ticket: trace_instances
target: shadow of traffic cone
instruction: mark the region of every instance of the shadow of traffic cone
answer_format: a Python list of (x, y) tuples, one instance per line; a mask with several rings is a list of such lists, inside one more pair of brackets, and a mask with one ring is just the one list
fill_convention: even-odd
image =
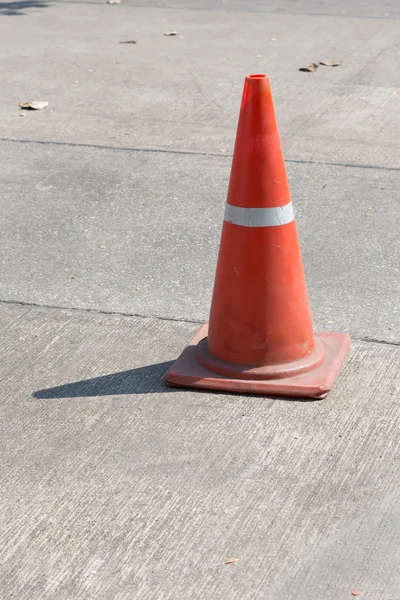
[(340, 333), (313, 333), (313, 328), (296, 228), (268, 77), (260, 74), (247, 77), (245, 81), (221, 239), (209, 324), (202, 326), (166, 375), (168, 385), (261, 394), (323, 398), (332, 387), (350, 346), (350, 336)]

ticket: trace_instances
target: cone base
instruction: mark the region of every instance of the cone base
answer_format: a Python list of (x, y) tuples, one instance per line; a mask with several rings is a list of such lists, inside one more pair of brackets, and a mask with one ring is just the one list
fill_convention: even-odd
[[(196, 358), (196, 346), (208, 335), (208, 325), (206, 324), (199, 329), (180, 356), (166, 374), (166, 379), (169, 386), (195, 388), (242, 393), (281, 396), (301, 397), (319, 399), (324, 398), (332, 388), (350, 347), (350, 337), (343, 333), (315, 333), (316, 340), (322, 343), (326, 352), (326, 357), (323, 363), (309, 371), (288, 377), (269, 379), (236, 379), (216, 373), (201, 365)], [(283, 370), (286, 365), (282, 365)]]

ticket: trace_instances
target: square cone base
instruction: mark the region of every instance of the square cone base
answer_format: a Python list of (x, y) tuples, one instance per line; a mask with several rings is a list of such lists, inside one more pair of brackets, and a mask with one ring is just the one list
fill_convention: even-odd
[(195, 349), (198, 343), (208, 335), (208, 324), (201, 327), (193, 337), (180, 356), (166, 374), (166, 379), (169, 386), (207, 389), (221, 391), (278, 396), (301, 397), (316, 399), (323, 399), (332, 388), (350, 347), (350, 337), (343, 333), (315, 333), (315, 337), (321, 341), (325, 347), (326, 353), (326, 360), (319, 366), (311, 371), (290, 377), (273, 379), (234, 379), (214, 372), (201, 365), (195, 358)]

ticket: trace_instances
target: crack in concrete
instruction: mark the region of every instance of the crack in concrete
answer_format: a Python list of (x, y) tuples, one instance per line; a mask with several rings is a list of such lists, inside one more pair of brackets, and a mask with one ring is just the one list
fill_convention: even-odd
[[(104, 315), (130, 317), (139, 318), (152, 319), (164, 321), (179, 322), (200, 325), (205, 323), (201, 320), (188, 319), (174, 317), (160, 316), (151, 314), (122, 312), (102, 309), (77, 307), (69, 307), (46, 304), (40, 304), (32, 302), (28, 302), (15, 300), (4, 300), (0, 299), (0, 304), (30, 307), (35, 308), (77, 312), (86, 313), (91, 313)], [(384, 344), (394, 346), (400, 346), (400, 341), (390, 341), (381, 339), (366, 337), (352, 337), (352, 341), (361, 341), (371, 343)]]
[(385, 340), (373, 338), (365, 337), (353, 337), (352, 340), (357, 341), (361, 341), (375, 343), (384, 344), (389, 345), (400, 346), (400, 341), (392, 341), (392, 342)]
[[(6, 142), (26, 144), (52, 145), (64, 147), (70, 147), (87, 148), (105, 150), (132, 152), (159, 153), (200, 156), (207, 156), (223, 158), (232, 158), (232, 154), (225, 154), (209, 152), (155, 148), (146, 148), (87, 144), (46, 140), (33, 140), (3, 137), (0, 137), (0, 142)], [(400, 167), (389, 167), (389, 166), (347, 163), (324, 161), (316, 161), (304, 159), (287, 159), (285, 162), (289, 164), (305, 164), (327, 166), (334, 166), (359, 169), (380, 170), (400, 172)]]
[(0, 300), (0, 304), (4, 304), (37, 308), (45, 309), (49, 309), (87, 313), (101, 314), (105, 315), (129, 317), (152, 319), (164, 321), (182, 322), (192, 324), (204, 324), (204, 321), (173, 317), (161, 316), (151, 314), (123, 312), (93, 308), (75, 307), (62, 306), (47, 304), (40, 304), (32, 302), (13, 300)]

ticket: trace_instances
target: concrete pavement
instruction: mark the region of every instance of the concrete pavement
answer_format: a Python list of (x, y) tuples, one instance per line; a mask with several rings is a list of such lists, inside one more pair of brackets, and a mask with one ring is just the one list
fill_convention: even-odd
[[(3, 563), (2, 590), (4, 598), (202, 599), (207, 598), (347, 598), (355, 587), (366, 598), (395, 598), (400, 585), (398, 536), (400, 460), (398, 437), (400, 378), (399, 373), (400, 347), (356, 341), (333, 392), (325, 402), (309, 402), (172, 390), (165, 387), (163, 374), (196, 326), (187, 323), (4, 305), (0, 313), (7, 351), (3, 365), (2, 390), (3, 464), (1, 486), (3, 498), (1, 552)], [(238, 563), (224, 565), (229, 557), (239, 558)]]
[[(0, 3), (0, 35), (4, 78), (0, 99), (0, 199), (1, 223), (0, 329), (4, 350), (0, 365), (1, 455), (0, 598), (22, 600), (241, 599), (343, 599), (357, 588), (362, 599), (383, 600), (400, 596), (398, 528), (400, 473), (398, 466), (400, 377), (399, 253), (399, 115), (398, 2), (294, 2), (227, 0), (124, 1), (114, 6), (101, 2), (42, 2), (23, 0)], [(271, 78), (307, 276), (316, 329), (349, 331), (353, 338), (352, 350), (332, 393), (323, 402), (303, 402), (167, 389), (164, 374), (198, 324), (207, 318), (243, 76), (265, 70)], [(49, 100), (48, 109), (19, 116), (18, 102), (34, 98)], [(342, 66), (302, 74), (297, 68), (327, 58), (339, 59)], [(183, 37), (165, 37), (162, 32), (175, 28)], [(240, 560), (226, 566), (229, 556)]]

